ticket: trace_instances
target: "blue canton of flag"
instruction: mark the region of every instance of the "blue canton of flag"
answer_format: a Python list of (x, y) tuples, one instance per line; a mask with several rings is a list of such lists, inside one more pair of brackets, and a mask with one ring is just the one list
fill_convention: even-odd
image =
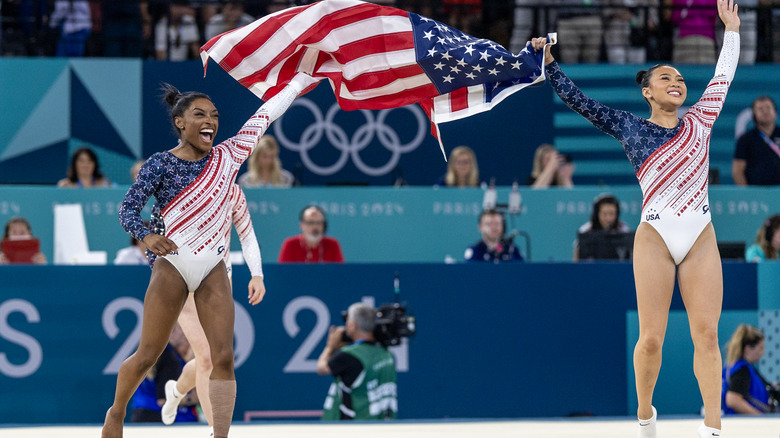
[(413, 28), (417, 61), (441, 94), (445, 94), (461, 88), (484, 84), (486, 88), (486, 101), (490, 101), (504, 89), (521, 84), (531, 84), (542, 75), (540, 54), (536, 54), (526, 46), (519, 54), (515, 55), (489, 39), (478, 39), (437, 21), (413, 13), (409, 13)]

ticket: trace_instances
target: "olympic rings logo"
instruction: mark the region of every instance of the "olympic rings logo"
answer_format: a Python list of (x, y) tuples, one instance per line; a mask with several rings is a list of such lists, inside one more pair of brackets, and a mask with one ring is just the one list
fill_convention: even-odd
[[(370, 176), (378, 176), (385, 175), (396, 167), (402, 154), (413, 151), (424, 141), (426, 134), (427, 120), (422, 110), (416, 104), (398, 108), (411, 112), (416, 121), (417, 127), (416, 134), (412, 140), (402, 144), (398, 132), (384, 122), (393, 109), (379, 110), (376, 114), (368, 110), (359, 110), (366, 121), (349, 137), (343, 128), (333, 121), (341, 108), (334, 102), (323, 117), (321, 109), (311, 100), (306, 98), (297, 98), (290, 107), (300, 106), (309, 111), (316, 120), (304, 129), (298, 142), (291, 140), (284, 132), (282, 120), (284, 116), (274, 124), (274, 134), (279, 144), (288, 149), (299, 153), (302, 161), (308, 170), (322, 176), (332, 175), (342, 170), (350, 158), (356, 167), (363, 173)], [(388, 162), (378, 167), (372, 167), (364, 162), (360, 154), (376, 138), (384, 148), (392, 153)], [(332, 165), (320, 165), (314, 162), (308, 153), (320, 143), (323, 137), (341, 154)]]

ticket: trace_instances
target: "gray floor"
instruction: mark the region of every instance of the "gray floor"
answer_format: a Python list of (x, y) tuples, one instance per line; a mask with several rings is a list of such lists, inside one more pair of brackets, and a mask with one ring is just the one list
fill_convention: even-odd
[[(445, 438), (516, 438), (520, 437), (541, 438), (632, 438), (636, 436), (636, 422), (629, 420), (599, 420), (595, 419), (575, 420), (560, 419), (548, 421), (472, 421), (402, 422), (375, 424), (321, 424), (317, 423), (283, 424), (264, 423), (260, 424), (236, 423), (231, 429), (230, 438), (354, 438)], [(723, 438), (780, 438), (780, 416), (727, 418), (723, 422)], [(77, 426), (51, 427), (41, 426), (37, 427), (0, 427), (0, 437), (29, 438), (43, 438), (100, 437), (100, 426)], [(206, 426), (140, 426), (132, 425), (125, 428), (124, 438), (206, 438), (210, 432)], [(658, 425), (658, 438), (697, 438), (696, 430), (702, 419), (662, 419)]]

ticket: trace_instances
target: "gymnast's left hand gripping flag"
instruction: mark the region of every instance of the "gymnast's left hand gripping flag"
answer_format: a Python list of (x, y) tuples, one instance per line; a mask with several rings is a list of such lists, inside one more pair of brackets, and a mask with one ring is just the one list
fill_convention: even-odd
[(345, 110), (393, 108), (419, 102), (433, 123), (432, 133), (439, 139), (437, 123), (459, 119), (488, 110), (511, 94), (529, 85), (544, 81), (543, 53), (534, 51), (529, 44), (516, 56), (493, 41), (473, 37), (429, 18), (394, 8), (353, 0), (326, 0), (310, 5), (290, 8), (268, 15), (248, 25), (214, 37), (200, 49), (205, 70), (209, 58), (213, 59), (234, 78), (263, 100), (271, 98), (290, 82), (296, 82), (306, 92), (314, 88), (320, 80), (328, 78), (340, 107)]

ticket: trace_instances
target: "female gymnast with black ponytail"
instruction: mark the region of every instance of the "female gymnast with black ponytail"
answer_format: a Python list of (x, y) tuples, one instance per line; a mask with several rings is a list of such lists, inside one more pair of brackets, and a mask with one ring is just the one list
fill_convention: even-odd
[(722, 108), (739, 59), (739, 18), (734, 0), (716, 0), (719, 16), (725, 25), (724, 44), (712, 78), (700, 99), (679, 119), (677, 111), (685, 102), (687, 90), (682, 74), (671, 65), (662, 64), (638, 73), (637, 80), (651, 109), (651, 117), (645, 119), (625, 111), (609, 108), (585, 96), (563, 73), (551, 55), (545, 38), (534, 38), (531, 43), (536, 50), (545, 50), (546, 73), (554, 90), (565, 103), (601, 130), (619, 140), (633, 166), (643, 192), (642, 221), (636, 230), (633, 259), (640, 333), (634, 354), (640, 438), (656, 438), (656, 410), (652, 405), (652, 395), (660, 370), (662, 348), (676, 276), (686, 308), (695, 349), (694, 367), (705, 409), (705, 419), (698, 431), (701, 437), (719, 437), (721, 425), (721, 362), (717, 332), (723, 297), (722, 268), (710, 215), (708, 196), (709, 144), (712, 127)]

